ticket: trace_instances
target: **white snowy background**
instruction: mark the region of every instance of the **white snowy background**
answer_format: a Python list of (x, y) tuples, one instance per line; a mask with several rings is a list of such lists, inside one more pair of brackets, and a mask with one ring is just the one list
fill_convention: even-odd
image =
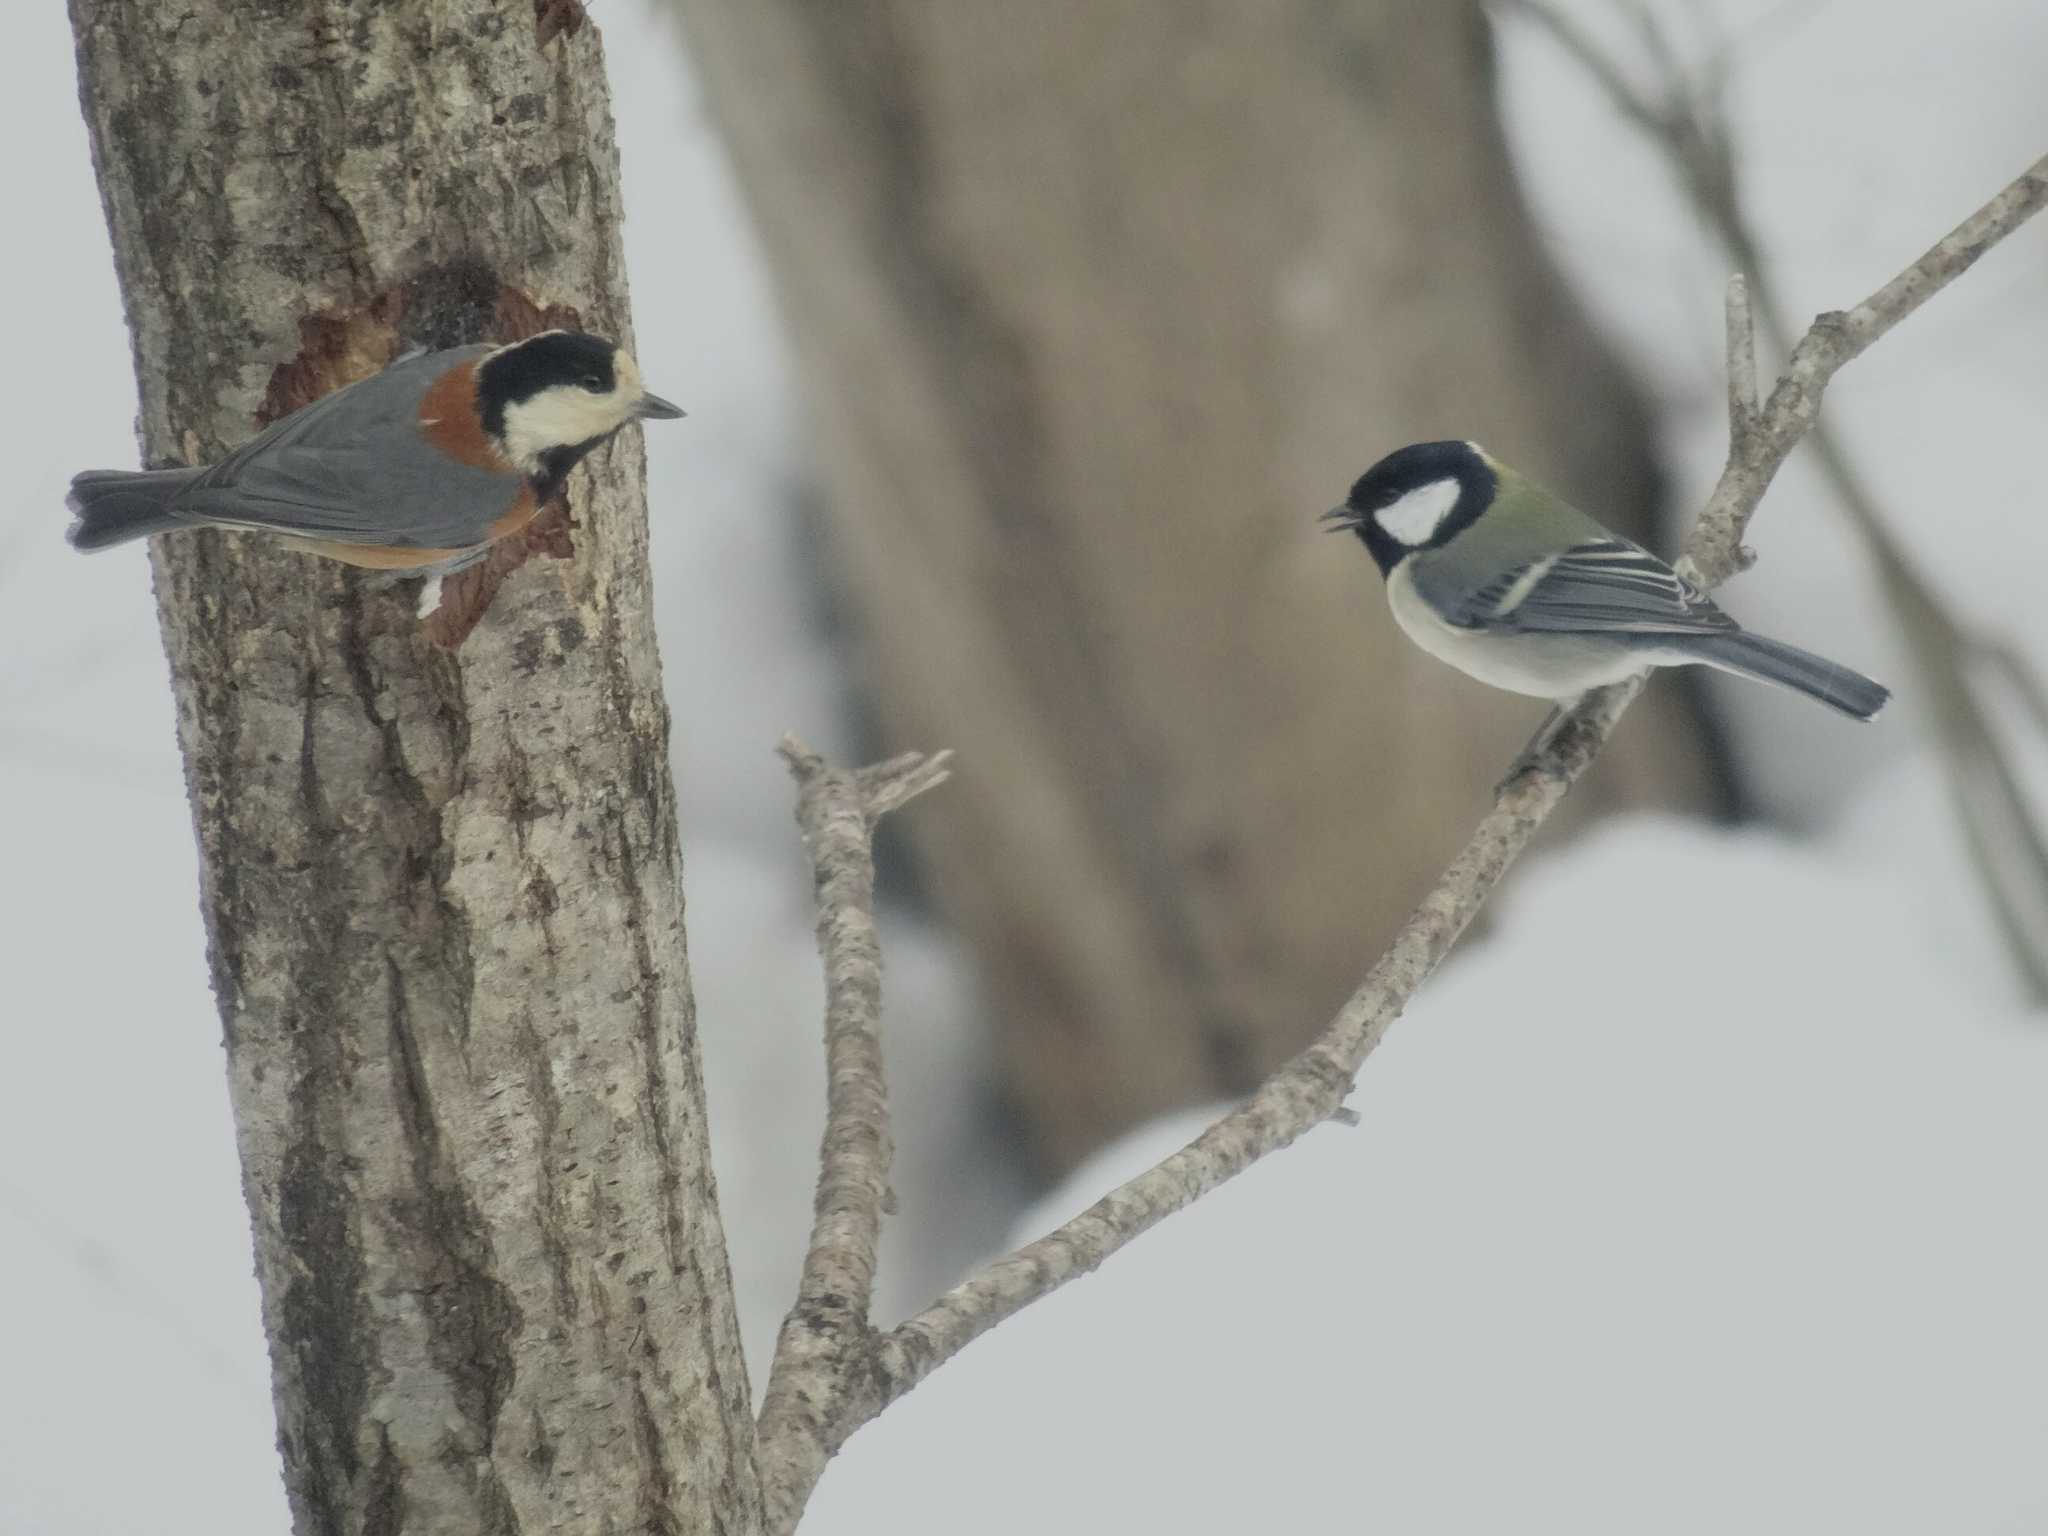
[[(2022, 1531), (2048, 1530), (2048, 1020), (2024, 1011), (1956, 850), (1911, 684), (1855, 548), (1814, 477), (1795, 464), (1753, 530), (1765, 561), (1729, 595), (1741, 616), (1890, 678), (1906, 696), (1878, 728), (1857, 732), (1755, 688), (1732, 693), (1741, 761), (1778, 823), (1733, 833), (1637, 817), (1531, 859), (1487, 939), (1457, 956), (1362, 1074), (1359, 1130), (1325, 1129), (970, 1351), (855, 1440), (825, 1479), (807, 1531), (1064, 1530), (1089, 1497), (1088, 1530)], [(0, 1536), (275, 1536), (287, 1526), (168, 689), (140, 550), (82, 560), (61, 543), (63, 482), (78, 467), (132, 463), (133, 383), (60, 6), (11, 16), (0, 111), (17, 225), (0, 263), (14, 295), (0, 389), (17, 489), (0, 527), (0, 956)], [(788, 727), (844, 750), (843, 675), (801, 559), (804, 429), (757, 254), (670, 27), (634, 0), (603, 6), (624, 158), (638, 330), (649, 379), (692, 415), (650, 439), (654, 550), (719, 1174), (755, 1373), (800, 1254), (821, 1095), (808, 889), (771, 743)], [(1802, 313), (1860, 298), (2048, 146), (2048, 10), (2005, 0), (1720, 3), (1744, 50), (1735, 92), (1758, 227)], [(2048, 445), (2048, 224), (2026, 231), (1841, 379), (1829, 407), (1926, 570), (1979, 620), (2048, 665), (2042, 448)], [(1719, 261), (1655, 159), (1551, 45), (1518, 24), (1503, 29), (1503, 91), (1517, 162), (1552, 249), (1659, 394), (1681, 505), (1696, 504), (1719, 460)], [(990, 1131), (970, 978), (942, 941), (899, 913), (886, 920), (903, 1169), (886, 1304), (900, 1313), (1007, 1237), (1031, 1236), (1193, 1132), (1195, 1118), (1141, 1132), (1026, 1213)]]

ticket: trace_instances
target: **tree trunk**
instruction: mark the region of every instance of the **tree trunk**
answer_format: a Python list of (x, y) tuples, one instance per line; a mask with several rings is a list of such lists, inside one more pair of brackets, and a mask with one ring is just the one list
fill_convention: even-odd
[[(817, 420), (840, 577), (851, 591), (888, 743), (942, 741), (960, 748), (956, 786), (914, 821), (943, 906), (972, 939), (998, 1011), (1010, 1081), (1049, 1160), (1064, 1165), (1135, 1119), (1242, 1088), (1305, 1041), (1422, 892), (1537, 715), (1442, 669), (1397, 636), (1364, 553), (1315, 534), (1314, 519), (1379, 454), (1415, 438), (1471, 436), (1642, 534), (1657, 496), (1642, 406), (1544, 260), (1518, 200), (1493, 106), (1489, 44), (1478, 8), (1429, 0), (1290, 0), (1254, 6), (1161, 0), (1014, 5), (1002, 0), (674, 0), (775, 269)], [(1589, 799), (1713, 803), (1720, 788), (1684, 691), (1660, 685), (1602, 767)]]
[[(512, 572), (490, 616), (455, 656), (431, 648), (413, 614), (414, 593), (252, 538), (205, 532), (158, 539), (152, 560), (201, 855), (202, 889), (272, 1360), (286, 1485), (301, 1534), (746, 1531), (758, 1523), (748, 1390), (707, 1156), (664, 706), (650, 613), (641, 443), (628, 432), (574, 479), (575, 558)], [(258, 423), (415, 345), (445, 345), (567, 318), (629, 341), (615, 149), (595, 28), (540, 42), (527, 0), (249, 6), (232, 0), (72, 0), (85, 107), (135, 348), (148, 461), (201, 462), (248, 438)]]

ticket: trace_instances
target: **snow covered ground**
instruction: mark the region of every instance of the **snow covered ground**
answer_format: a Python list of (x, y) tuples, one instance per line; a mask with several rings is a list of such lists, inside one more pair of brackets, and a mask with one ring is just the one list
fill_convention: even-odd
[[(1363, 1074), (1359, 1131), (1326, 1130), (963, 1357), (852, 1444), (821, 1490), (817, 1530), (1255, 1529), (1330, 1522), (1404, 1530), (2025, 1530), (2048, 1523), (2041, 1199), (2048, 1035), (2020, 1010), (1955, 853), (1911, 696), (1874, 732), (1814, 731), (1796, 705), (1751, 688), (1734, 695), (1744, 757), (1807, 840), (1627, 820), (1531, 864), (1486, 942), (1456, 959)], [(140, 552), (78, 560), (58, 540), (65, 477), (133, 457), (128, 355), (57, 6), (16, 17), (0, 106), (33, 226), (3, 258), (16, 305), (0, 402), (21, 466), (0, 537), (1, 910), (10, 997), (0, 1034), (0, 1533), (273, 1535), (286, 1527), (171, 715)], [(840, 669), (811, 612), (799, 542), (804, 428), (732, 185), (659, 22), (626, 0), (603, 14), (616, 80), (642, 359), (691, 420), (651, 442), (654, 542), (719, 1171), (756, 1361), (801, 1251), (816, 1123), (790, 1110), (821, 1099), (808, 889), (771, 743), (784, 728), (844, 748)], [(1835, 2), (1747, 32), (1736, 100), (1753, 159), (1756, 220), (1804, 310), (1860, 298), (2048, 145), (2048, 12), (1999, 0)], [(1936, 579), (2047, 664), (2039, 452), (2048, 391), (2047, 225), (2028, 230), (1843, 378), (1830, 408)], [(1510, 27), (1502, 83), (1530, 196), (1561, 260), (1664, 397), (1673, 469), (1696, 492), (1716, 467), (1720, 267), (1651, 158), (1545, 42)], [(891, 1033), (905, 1161), (889, 1305), (907, 1307), (1000, 1237), (1017, 1206), (984, 1131), (970, 982), (941, 940), (893, 920)], [(1794, 466), (1754, 530), (1765, 563), (1730, 594), (1743, 617), (1909, 684), (1852, 546), (1813, 479)], [(1159, 1126), (1097, 1161), (1016, 1230), (1028, 1236), (1189, 1133)], [(1740, 30), (1773, 6), (1725, 0)]]
[[(851, 1441), (822, 1483), (809, 1528), (822, 1533), (1114, 1531), (1685, 1532), (2023, 1532), (2048, 1522), (2048, 1326), (2039, 1304), (2048, 1271), (2039, 1179), (2048, 1159), (2043, 1023), (1985, 1004), (1972, 968), (1944, 951), (1907, 890), (1842, 851), (1641, 818), (1606, 826), (1563, 855), (1540, 856), (1506, 896), (1495, 936), (1426, 992), (1360, 1077), (1357, 1130), (1324, 1127), (977, 1344)], [(1018, 1224), (1032, 1237), (1195, 1134), (1202, 1115), (1134, 1135)]]

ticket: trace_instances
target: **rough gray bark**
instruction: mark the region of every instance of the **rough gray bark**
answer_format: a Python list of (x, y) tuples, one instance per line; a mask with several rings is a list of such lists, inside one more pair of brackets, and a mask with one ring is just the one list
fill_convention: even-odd
[[(1492, 107), (1488, 41), (1476, 6), (1409, 0), (1005, 4), (1000, 0), (674, 0), (775, 269), (816, 415), (839, 570), (859, 616), (888, 746), (943, 741), (964, 748), (954, 790), (913, 825), (943, 905), (973, 940), (1001, 1021), (1007, 1077), (1049, 1159), (1065, 1164), (1134, 1119), (1248, 1087), (1299, 1046), (1348, 989), (1359, 946), (1392, 934), (1534, 717), (1410, 649), (1385, 617), (1377, 588), (1318, 539), (1313, 520), (1380, 453), (1418, 437), (1472, 436), (1645, 535), (1655, 487), (1637, 400), (1559, 286), (1523, 216)], [(1597, 796), (1703, 804), (1717, 793), (1681, 688), (1658, 688), (1592, 787)]]
[[(748, 1395), (707, 1152), (682, 919), (679, 848), (646, 573), (641, 444), (630, 432), (574, 478), (575, 558), (513, 571), (481, 628), (452, 656), (425, 643), (411, 593), (261, 542), (207, 532), (160, 539), (152, 556), (202, 862), (202, 890), (273, 1365), (285, 1478), (300, 1533), (739, 1532), (759, 1524)], [(614, 337), (629, 331), (615, 151), (596, 29), (538, 42), (532, 0), (252, 6), (227, 0), (72, 0), (85, 108), (134, 341), (149, 461), (210, 459), (276, 413), (411, 346), (487, 336), (570, 315)]]

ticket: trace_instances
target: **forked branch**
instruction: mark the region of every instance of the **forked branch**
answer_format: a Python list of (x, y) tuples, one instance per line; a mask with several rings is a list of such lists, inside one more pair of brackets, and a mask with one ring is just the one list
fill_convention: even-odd
[[(1870, 555), (1898, 635), (1911, 658), (1976, 872), (2005, 933), (2016, 965), (2038, 999), (2048, 994), (2048, 843), (1979, 688), (1986, 673), (2001, 673), (2034, 718), (2048, 718), (2048, 686), (2000, 640), (1958, 616), (1912, 561), (1838, 437), (1825, 423), (1809, 424), (1814, 457)], [(1737, 51), (1724, 42), (1705, 70), (1688, 71), (1647, 4), (1630, 4), (1654, 78), (1642, 85), (1563, 11), (1543, 0), (1498, 0), (1503, 9), (1528, 17), (1587, 72), (1622, 117), (1640, 128), (1667, 157), (1676, 177), (1737, 268), (1748, 274), (1754, 308), (1767, 339), (1780, 355), (1799, 359), (1786, 309), (1770, 282), (1762, 244), (1744, 214), (1739, 163), (1722, 96)], [(1919, 272), (1901, 274), (1905, 289), (1872, 298), (1881, 313), (1925, 297)], [(1731, 390), (1745, 376), (1731, 355)], [(1731, 420), (1742, 420), (1742, 408), (1731, 398)], [(1869, 326), (1852, 311), (1844, 324)]]
[(779, 1333), (757, 1430), (756, 1457), (771, 1525), (791, 1529), (817, 1476), (805, 1448), (818, 1444), (843, 1411), (838, 1399), (873, 1347), (870, 1317), (883, 1215), (889, 1206), (892, 1144), (880, 1032), (881, 958), (874, 911), (873, 829), (880, 816), (946, 779), (950, 753), (908, 754), (851, 774), (834, 768), (792, 736), (778, 748), (799, 788), (797, 817), (815, 876), (818, 942), (826, 981), (827, 1114), (813, 1224), (796, 1300)]
[[(819, 1212), (803, 1293), (780, 1342), (761, 1428), (761, 1469), (772, 1531), (791, 1531), (827, 1462), (849, 1435), (983, 1333), (1103, 1261), (1161, 1220), (1340, 1112), (1363, 1063), (1596, 753), (1644, 681), (1641, 677), (1586, 695), (1539, 754), (1535, 769), (1506, 783), (1466, 845), (1321, 1037), (1193, 1141), (1050, 1233), (987, 1266), (886, 1335), (871, 1333), (866, 1316), (887, 1160), (887, 1129), (846, 1133), (860, 1148), (857, 1177), (835, 1163), (835, 1133), (828, 1128)], [(1688, 541), (1685, 558), (1704, 585), (1715, 586), (1745, 565), (1742, 538), (1771, 480), (1814, 421), (1828, 382), (1844, 367), (2048, 202), (2048, 157), (2044, 157), (1891, 282), (1850, 310), (1821, 315), (1793, 349), (1785, 371), (1760, 406), (1754, 402), (1752, 324), (1745, 285), (1732, 282), (1728, 297), (1733, 412), (1728, 462)], [(837, 774), (800, 751), (791, 760), (805, 789), (802, 817), (820, 873), (820, 932), (830, 976), (835, 933), (873, 934), (865, 834), (874, 813), (865, 780)], [(878, 1053), (866, 1045), (842, 1059), (848, 1072), (875, 1071), (877, 1081), (844, 1090), (850, 1118), (884, 1102)], [(850, 879), (828, 882), (823, 855), (828, 827)], [(892, 782), (924, 761), (900, 759), (873, 772)], [(833, 1058), (833, 1119), (840, 1119), (842, 1057)], [(858, 1206), (858, 1219), (826, 1220), (843, 1198)], [(799, 1335), (818, 1328), (832, 1336), (816, 1346)], [(830, 1291), (830, 1275), (848, 1276), (848, 1292)], [(833, 912), (834, 901), (852, 902), (851, 916)], [(778, 1383), (793, 1399), (778, 1406)]]

